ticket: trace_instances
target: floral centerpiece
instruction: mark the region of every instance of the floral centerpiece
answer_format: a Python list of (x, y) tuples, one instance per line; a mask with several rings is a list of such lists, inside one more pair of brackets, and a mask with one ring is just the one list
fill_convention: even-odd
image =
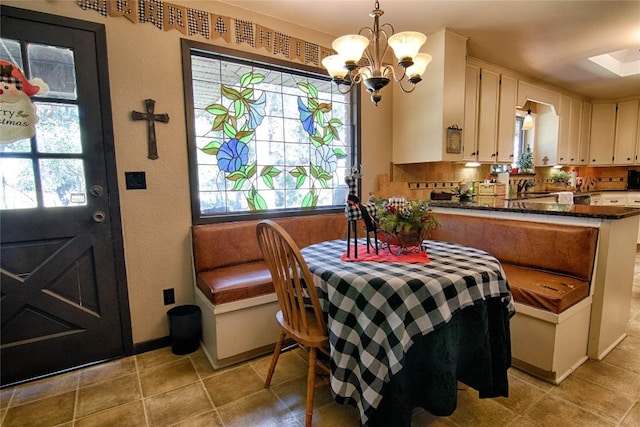
[(435, 229), (440, 225), (434, 214), (428, 207), (428, 200), (423, 200), (409, 201), (397, 198), (377, 202), (377, 214), (379, 235), (379, 239), (390, 246), (397, 246), (399, 253), (410, 247), (416, 247), (420, 250), (422, 241), (426, 239), (431, 231)]

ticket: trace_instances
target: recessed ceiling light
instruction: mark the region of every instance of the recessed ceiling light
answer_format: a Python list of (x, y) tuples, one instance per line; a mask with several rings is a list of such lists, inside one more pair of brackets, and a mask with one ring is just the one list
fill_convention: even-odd
[(640, 48), (635, 47), (588, 58), (593, 62), (610, 71), (622, 77), (633, 75), (640, 74)]

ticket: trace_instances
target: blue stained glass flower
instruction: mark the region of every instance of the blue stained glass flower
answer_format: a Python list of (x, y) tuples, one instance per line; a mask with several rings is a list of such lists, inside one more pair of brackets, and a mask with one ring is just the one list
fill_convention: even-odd
[(227, 172), (232, 172), (240, 170), (241, 167), (248, 164), (248, 158), (249, 150), (247, 145), (235, 138), (234, 138), (222, 144), (216, 156), (218, 162), (218, 166), (223, 170)]
[(330, 147), (324, 145), (316, 148), (315, 155), (315, 159), (316, 165), (321, 167), (325, 172), (332, 173), (337, 170), (337, 157), (334, 152)]
[(313, 115), (308, 108), (303, 102), (301, 98), (297, 99), (299, 114), (300, 112), (300, 120), (302, 123), (305, 130), (309, 135), (313, 135), (315, 133), (315, 129)]

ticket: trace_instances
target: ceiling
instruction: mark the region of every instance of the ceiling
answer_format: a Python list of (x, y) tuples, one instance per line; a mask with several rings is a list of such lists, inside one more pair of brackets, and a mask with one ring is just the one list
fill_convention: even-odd
[[(511, 0), (488, 1), (380, 0), (380, 8), (385, 12), (379, 23), (392, 23), (396, 32), (410, 30), (420, 31), (428, 35), (436, 32), (445, 27), (468, 38), (467, 49), (470, 56), (526, 75), (591, 99), (617, 99), (640, 94), (640, 75), (621, 77), (590, 61), (589, 57), (630, 49), (626, 54), (616, 54), (616, 58), (628, 61), (640, 61), (640, 1), (576, 1), (572, 0), (552, 1), (515, 1)], [(356, 33), (362, 26), (371, 26), (374, 20), (367, 15), (374, 7), (374, 0), (272, 0), (268, 1), (228, 0), (225, 3), (277, 18), (335, 36)]]

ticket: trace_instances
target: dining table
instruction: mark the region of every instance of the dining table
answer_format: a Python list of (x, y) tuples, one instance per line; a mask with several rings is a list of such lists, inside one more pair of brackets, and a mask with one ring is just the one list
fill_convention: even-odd
[(346, 258), (347, 240), (331, 240), (307, 246), (301, 252), (311, 272), (326, 319), (329, 334), (331, 366), (330, 385), (334, 400), (357, 407), (362, 425), (373, 426), (410, 426), (413, 407), (422, 407), (437, 416), (448, 416), (456, 410), (458, 389), (460, 382), (478, 391), (480, 398), (508, 396), (507, 371), (511, 364), (509, 322), (515, 311), (507, 279), (499, 261), (488, 253), (478, 249), (441, 241), (425, 240), (422, 244), (424, 251), (409, 257), (384, 255), (385, 248), (379, 249), (381, 255), (370, 262), (364, 245), (360, 251), (361, 259)]

